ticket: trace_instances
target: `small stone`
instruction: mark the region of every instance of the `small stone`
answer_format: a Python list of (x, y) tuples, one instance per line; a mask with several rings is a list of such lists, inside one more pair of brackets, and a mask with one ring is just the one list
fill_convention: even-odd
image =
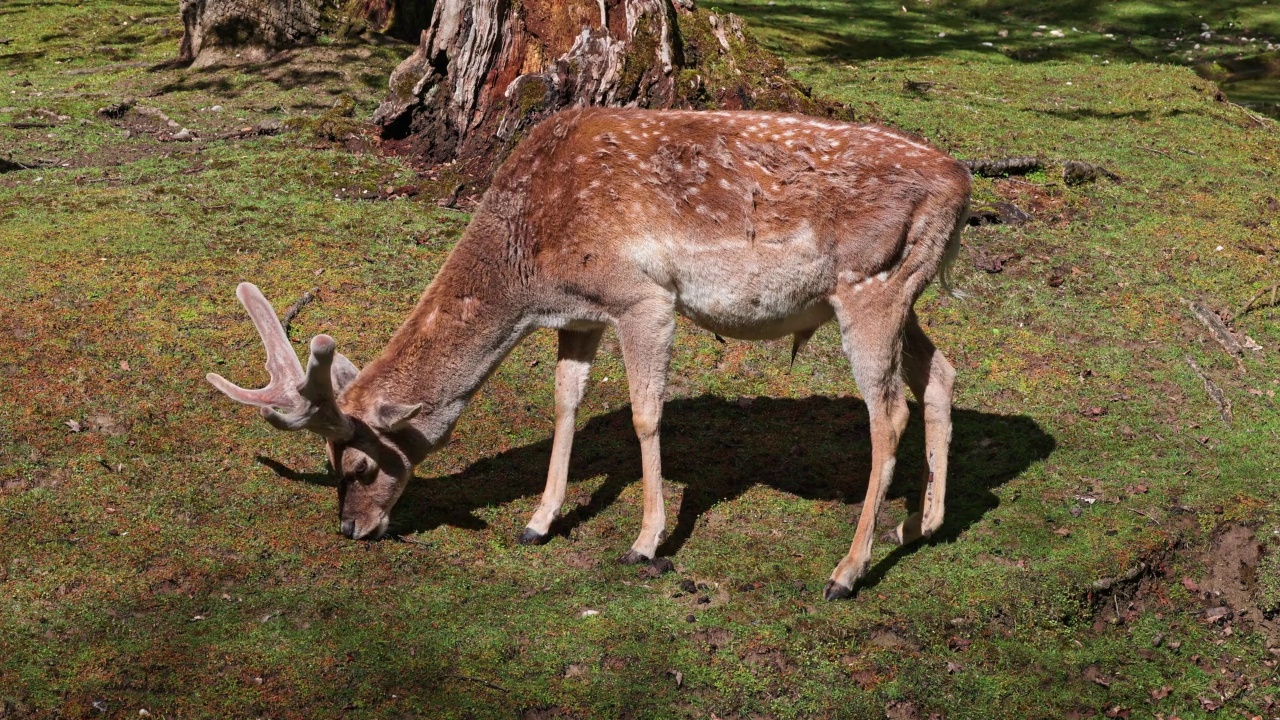
[(189, 129), (183, 128), (173, 135), (172, 139), (175, 141), (184, 142), (191, 142), (194, 138), (194, 134)]
[(691, 623), (696, 622), (696, 618), (694, 614), (690, 614), (685, 617), (686, 622)]
[(219, 105), (215, 105), (211, 107), (210, 106), (209, 111), (214, 112), (219, 112), (223, 111), (223, 106)]

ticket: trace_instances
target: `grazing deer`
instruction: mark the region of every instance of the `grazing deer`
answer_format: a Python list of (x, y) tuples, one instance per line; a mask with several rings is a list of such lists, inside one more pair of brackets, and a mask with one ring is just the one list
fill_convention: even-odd
[(545, 542), (564, 500), (576, 415), (604, 327), (615, 327), (628, 377), (632, 414), (643, 463), (643, 518), (639, 537), (620, 561), (633, 564), (653, 558), (665, 527), (659, 437), (666, 374), (672, 350), (676, 311), (718, 335), (746, 340), (794, 335), (793, 352), (834, 316), (870, 417), (873, 467), (852, 548), (834, 570), (823, 594), (828, 600), (847, 596), (869, 568), (875, 520), (893, 475), (896, 448), (909, 418), (901, 378), (924, 406), (927, 462), (920, 509), (898, 527), (893, 538), (904, 544), (930, 535), (942, 525), (954, 369), (919, 327), (912, 306), (922, 291), (953, 260), (967, 213), (972, 179), (964, 165), (921, 141), (890, 129), (763, 112), (679, 112), (591, 108), (561, 112), (532, 129), (501, 168), (456, 248), (380, 356), (359, 372), (326, 334), (314, 337), (305, 374), (268, 301), (247, 282), (236, 290), (265, 343), (270, 384), (260, 390), (245, 390), (212, 373), (207, 380), (232, 399), (259, 407), (265, 419), (280, 430), (312, 430), (325, 438), (330, 462), (338, 477), (341, 532), (352, 539), (379, 538), (416, 464), (444, 444), (470, 398), (516, 344), (538, 327), (559, 331), (554, 438), (545, 492), (519, 543)]

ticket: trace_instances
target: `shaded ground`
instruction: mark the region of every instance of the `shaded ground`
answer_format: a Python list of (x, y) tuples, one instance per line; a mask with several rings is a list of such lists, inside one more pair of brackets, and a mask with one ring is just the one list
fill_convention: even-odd
[[(616, 343), (607, 335), (584, 408), (564, 521), (550, 545), (528, 549), (514, 544), (542, 489), (552, 417), (553, 338), (539, 333), (517, 350), (476, 399), (449, 446), (422, 465), (393, 519), (401, 542), (351, 543), (337, 534), (335, 500), (316, 440), (277, 433), (203, 383), (209, 369), (245, 383), (261, 377), (262, 349), (232, 295), (236, 281), (253, 279), (281, 309), (315, 286), (320, 296), (292, 325), (295, 342), (328, 331), (359, 364), (373, 358), (437, 268), (468, 219), (430, 201), (438, 180), (378, 151), (358, 125), (382, 94), (376, 86), (408, 46), (327, 44), (248, 71), (171, 68), (178, 24), (169, 4), (7, 4), (0, 9), (0, 229), (0, 665), (0, 717), (54, 717), (424, 717), (1275, 717), (1277, 587), (1277, 309), (1263, 306), (1231, 324), (1262, 348), (1231, 359), (1184, 306), (1191, 299), (1228, 312), (1277, 279), (1276, 128), (1217, 98), (1215, 86), (1187, 69), (1083, 52), (1041, 62), (924, 42), (968, 6), (907, 7), (920, 16), (918, 49), (833, 60), (822, 42), (861, 35), (820, 1), (791, 7), (822, 22), (802, 31), (765, 3), (753, 17), (762, 36), (781, 44), (803, 81), (966, 158), (1041, 155), (1048, 169), (1022, 177), (977, 180), (978, 204), (1013, 203), (1032, 220), (970, 228), (958, 266), (963, 300), (925, 295), (919, 313), (960, 372), (947, 524), (937, 542), (904, 550), (877, 545), (872, 584), (851, 602), (820, 603), (821, 584), (851, 540), (868, 464), (866, 417), (832, 327), (823, 328), (790, 368), (788, 343), (727, 343), (681, 325), (664, 438), (674, 572), (652, 578), (613, 563), (639, 529), (638, 455)], [(921, 467), (919, 416), (913, 418), (884, 521), (905, 517)], [(1065, 158), (1101, 164), (1122, 178), (1068, 187), (1058, 173)], [(1235, 422), (1225, 424), (1187, 356), (1232, 400)], [(137, 104), (112, 119), (97, 111), (129, 97)], [(1002, 6), (979, 6), (972, 22), (1004, 16)], [(1011, 26), (1038, 22), (1010, 5)]]

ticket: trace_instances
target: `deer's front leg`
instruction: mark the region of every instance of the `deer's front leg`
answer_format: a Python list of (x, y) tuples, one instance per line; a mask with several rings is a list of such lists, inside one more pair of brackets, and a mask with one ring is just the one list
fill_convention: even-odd
[(662, 488), (659, 431), (662, 413), (666, 374), (670, 358), (675, 325), (672, 305), (668, 298), (639, 304), (619, 320), (617, 328), (629, 385), (634, 426), (641, 445), (643, 476), (643, 519), (639, 535), (629, 551), (619, 559), (624, 565), (644, 562), (654, 557), (665, 526), (665, 512)]
[(541, 544), (548, 539), (551, 524), (558, 516), (564, 501), (572, 445), (576, 424), (576, 413), (585, 393), (591, 365), (603, 333), (602, 329), (582, 330), (559, 330), (558, 359), (555, 376), (555, 429), (547, 482), (540, 505), (518, 539), (519, 543), (525, 545)]

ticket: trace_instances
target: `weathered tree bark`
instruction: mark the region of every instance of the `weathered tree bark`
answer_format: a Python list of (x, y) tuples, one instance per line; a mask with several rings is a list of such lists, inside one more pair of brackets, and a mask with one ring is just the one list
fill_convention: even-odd
[(311, 43), (322, 31), (341, 36), (355, 36), (366, 30), (382, 32), (410, 41), (415, 40), (431, 16), (435, 0), (180, 0), (180, 11), (184, 29), (178, 60), (200, 67), (220, 63), (262, 62), (279, 49)]
[(321, 10), (316, 0), (180, 0), (180, 11), (184, 29), (179, 52), (179, 60), (201, 67), (221, 62), (262, 62), (276, 49), (312, 41), (321, 30)]
[(391, 74), (389, 95), (373, 116), (387, 145), (431, 164), (459, 160), (462, 174), (484, 178), (491, 174), (525, 129), (559, 109), (580, 105), (628, 106), (658, 108), (781, 109), (819, 114), (849, 114), (841, 105), (815, 101), (804, 88), (787, 76), (781, 62), (745, 36), (740, 19), (696, 9), (688, 0), (618, 0), (438, 0), (416, 51)]

